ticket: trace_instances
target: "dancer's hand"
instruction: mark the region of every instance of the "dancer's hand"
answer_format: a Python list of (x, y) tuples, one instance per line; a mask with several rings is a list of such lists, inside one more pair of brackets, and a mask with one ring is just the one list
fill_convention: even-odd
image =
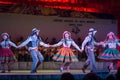
[(50, 47), (55, 47), (52, 45), (50, 45)]
[(15, 47), (18, 48), (22, 48), (19, 46)]
[(99, 45), (103, 45), (105, 43), (101, 41), (100, 43), (99, 41)]
[(18, 46), (15, 46), (15, 48), (18, 48)]
[(18, 48), (18, 46), (15, 47)]
[(50, 47), (50, 44), (46, 44), (49, 46), (46, 47)]
[(81, 48), (80, 50), (81, 54), (83, 51)]

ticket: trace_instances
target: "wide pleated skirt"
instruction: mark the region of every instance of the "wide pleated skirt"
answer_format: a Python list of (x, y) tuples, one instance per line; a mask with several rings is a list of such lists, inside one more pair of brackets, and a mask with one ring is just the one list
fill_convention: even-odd
[(0, 63), (7, 63), (12, 62), (12, 63), (16, 61), (17, 61), (12, 51), (10, 50), (12, 49), (6, 48), (2, 48), (0, 51)]
[(109, 48), (105, 50), (99, 57), (100, 59), (107, 60), (120, 60), (120, 52), (116, 49), (111, 49)]
[(72, 51), (70, 48), (66, 48), (65, 47), (61, 48), (58, 52), (59, 53), (57, 53), (53, 56), (53, 60), (63, 62), (78, 62), (78, 60), (76, 56)]

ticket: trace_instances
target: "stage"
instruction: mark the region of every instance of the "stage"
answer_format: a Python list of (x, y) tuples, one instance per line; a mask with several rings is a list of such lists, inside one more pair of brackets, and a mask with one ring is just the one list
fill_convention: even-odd
[[(60, 78), (62, 74), (63, 73), (67, 71), (65, 70), (61, 73), (60, 74), (59, 70), (37, 70), (37, 73), (30, 73), (30, 70), (14, 70), (9, 73), (8, 72), (4, 73), (0, 73), (0, 80), (60, 80)], [(85, 75), (86, 74), (90, 72), (89, 70), (86, 70), (86, 73), (82, 73), (82, 71), (80, 70), (71, 70), (70, 73), (74, 76), (75, 80), (82, 80)], [(108, 75), (113, 74), (117, 71), (114, 71), (114, 73), (108, 73), (104, 70), (105, 71), (99, 71), (95, 73), (102, 78), (104, 80)]]

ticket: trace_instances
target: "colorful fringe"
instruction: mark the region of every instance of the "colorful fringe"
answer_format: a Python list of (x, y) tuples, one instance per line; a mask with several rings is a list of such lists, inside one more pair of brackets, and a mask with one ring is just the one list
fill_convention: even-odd
[(60, 49), (58, 53), (57, 53), (53, 56), (53, 60), (65, 62), (78, 62), (78, 60), (76, 56), (74, 54), (70, 48), (64, 48), (64, 47)]
[(12, 62), (12, 63), (16, 61), (17, 61), (13, 53), (10, 49), (6, 48), (3, 48), (0, 52), (0, 61), (1, 63), (5, 63)]
[(107, 49), (101, 54), (103, 55), (99, 56), (100, 59), (107, 60), (120, 60), (120, 52), (116, 49)]

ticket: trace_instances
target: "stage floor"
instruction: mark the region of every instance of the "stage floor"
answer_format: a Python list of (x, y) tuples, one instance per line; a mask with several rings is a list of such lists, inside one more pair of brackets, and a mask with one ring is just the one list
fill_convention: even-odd
[[(5, 71), (7, 72), (5, 73), (0, 73), (0, 75), (21, 75), (19, 74), (25, 75), (34, 74), (39, 75), (43, 75), (56, 74), (61, 74), (68, 71), (64, 70), (62, 73), (58, 70), (37, 70), (37, 73), (30, 73), (30, 70), (13, 70), (10, 72)], [(87, 70), (86, 69), (86, 73), (83, 73), (82, 70), (71, 70), (70, 73), (75, 74), (85, 74), (91, 71)]]
[[(0, 73), (0, 80), (60, 80), (60, 78), (63, 72), (64, 73), (68, 71), (64, 70), (61, 74), (59, 71), (60, 70), (37, 70), (37, 73), (30, 73), (30, 70), (13, 70), (9, 73), (8, 72), (4, 73)], [(89, 70), (86, 70), (86, 73), (83, 73), (82, 70), (71, 70), (70, 72), (75, 78), (75, 80), (82, 80), (85, 75), (86, 74), (90, 72)], [(95, 73), (102, 78), (104, 79), (109, 75), (112, 73), (107, 73), (103, 71), (102, 71), (98, 73)], [(111, 72), (115, 72), (111, 74), (113, 74), (117, 71), (115, 70)]]

